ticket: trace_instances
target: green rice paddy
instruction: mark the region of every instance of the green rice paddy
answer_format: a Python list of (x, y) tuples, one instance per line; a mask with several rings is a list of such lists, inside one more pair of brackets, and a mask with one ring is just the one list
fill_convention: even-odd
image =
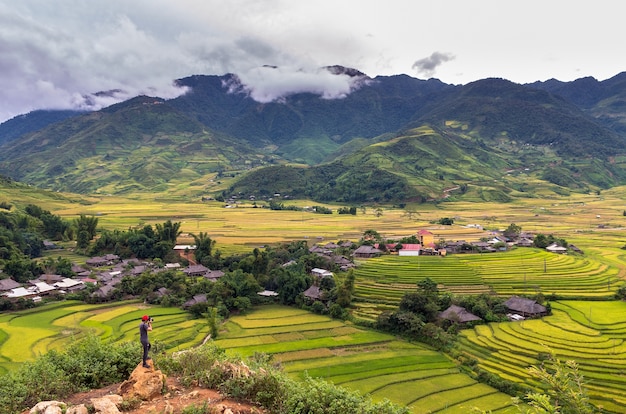
[(496, 323), (478, 326), (474, 329), (462, 331), (459, 349), (466, 356), (477, 360), (480, 367), (509, 380), (533, 386), (535, 382), (528, 373), (528, 367), (541, 364), (544, 355), (552, 353), (562, 361), (576, 360), (584, 377), (593, 403), (604, 408), (608, 412), (626, 412), (626, 380), (623, 375), (626, 370), (626, 303), (614, 301), (608, 302), (576, 301), (556, 301), (551, 303), (554, 315), (535, 320), (528, 320), (512, 323)]
[(408, 406), (412, 413), (451, 412), (461, 413), (468, 412), (474, 407), (495, 412), (516, 412), (510, 397), (476, 381), (460, 371), (456, 363), (444, 355), (425, 346), (401, 341), (390, 335), (368, 330), (296, 309), (277, 306), (263, 306), (248, 314), (233, 317), (227, 322), (215, 343), (233, 355), (247, 356), (259, 352), (271, 354), (276, 361), (280, 362), (286, 372), (296, 378), (302, 378), (306, 375), (323, 379), (370, 396), (375, 401), (388, 399), (396, 403)]

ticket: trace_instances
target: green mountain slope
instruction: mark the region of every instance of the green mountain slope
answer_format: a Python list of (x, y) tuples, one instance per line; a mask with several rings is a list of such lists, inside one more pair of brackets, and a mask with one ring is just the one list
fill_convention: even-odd
[(9, 173), (15, 179), (51, 189), (81, 193), (103, 192), (112, 193), (126, 193), (134, 191), (162, 192), (168, 190), (171, 184), (180, 183), (188, 185), (195, 180), (202, 180), (205, 175), (236, 169), (242, 170), (263, 164), (270, 158), (229, 137), (209, 131), (200, 123), (191, 119), (159, 99), (147, 97), (139, 97), (129, 101), (61, 123), (55, 124), (12, 143), (0, 156), (0, 169)]
[(258, 169), (247, 174), (230, 187), (230, 192), (258, 197), (269, 196), (277, 192), (292, 197), (305, 197), (324, 202), (360, 203), (365, 202), (419, 202), (463, 197), (464, 199), (507, 202), (513, 197), (533, 197), (549, 194), (565, 194), (571, 191), (586, 192), (616, 178), (617, 173), (624, 179), (624, 171), (619, 167), (594, 159), (565, 162), (549, 147), (533, 146), (511, 142), (489, 147), (482, 139), (459, 133), (451, 128), (441, 129), (423, 126), (406, 131), (392, 139), (369, 145), (328, 164), (305, 168), (284, 166)]
[[(622, 120), (618, 113), (626, 87), (620, 76), (603, 82), (583, 80), (567, 87), (553, 82), (536, 85), (520, 85), (500, 79), (487, 79), (460, 86), (446, 85), (437, 80), (424, 81), (404, 76), (369, 78), (357, 71), (348, 72), (356, 81), (354, 90), (342, 99), (325, 99), (312, 93), (298, 93), (273, 103), (254, 102), (236, 76), (194, 76), (177, 81), (190, 92), (170, 101), (141, 96), (102, 110), (60, 121), (0, 146), (0, 173), (44, 188), (84, 193), (175, 192), (198, 195), (211, 192), (242, 193), (268, 197), (276, 192), (322, 201), (355, 202), (395, 202), (437, 200), (453, 197), (502, 200), (545, 193), (596, 190), (626, 183), (626, 134), (619, 133)], [(571, 97), (579, 106), (555, 93), (559, 92)], [(298, 164), (298, 168), (283, 166), (287, 161)], [(613, 128), (604, 118), (615, 118)], [(331, 70), (341, 73), (345, 68), (335, 67)]]

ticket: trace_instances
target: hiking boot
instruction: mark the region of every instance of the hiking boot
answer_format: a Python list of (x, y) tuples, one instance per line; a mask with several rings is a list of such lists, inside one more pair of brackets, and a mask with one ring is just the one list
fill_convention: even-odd
[(146, 364), (141, 365), (143, 366), (143, 367), (148, 369), (152, 367), (150, 365), (146, 363)]

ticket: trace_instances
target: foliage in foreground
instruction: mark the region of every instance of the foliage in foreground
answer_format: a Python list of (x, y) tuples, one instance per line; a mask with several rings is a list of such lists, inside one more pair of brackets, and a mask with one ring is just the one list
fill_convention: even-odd
[[(180, 376), (183, 383), (217, 389), (226, 395), (261, 405), (276, 414), (335, 414), (343, 413), (378, 414), (408, 414), (407, 409), (395, 406), (389, 402), (373, 403), (356, 393), (348, 391), (321, 380), (306, 378), (304, 382), (289, 379), (284, 373), (269, 363), (269, 357), (259, 354), (245, 362), (227, 357), (222, 349), (209, 344), (173, 356), (155, 355), (156, 366), (167, 374)], [(104, 387), (127, 379), (140, 360), (141, 351), (138, 343), (112, 344), (92, 336), (74, 343), (62, 352), (51, 351), (32, 362), (27, 362), (18, 370), (0, 377), (0, 414), (12, 414), (26, 410), (40, 401), (51, 400), (61, 400), (77, 392)]]
[(26, 362), (16, 371), (0, 376), (0, 414), (11, 414), (22, 411), (33, 406), (40, 401), (51, 400), (55, 399), (60, 400), (74, 393), (90, 389), (98, 388), (127, 379), (140, 360), (141, 351), (139, 343), (127, 343), (114, 346), (94, 336), (90, 336), (82, 340), (75, 342), (62, 352), (51, 351), (32, 362)]
[[(521, 407), (519, 398), (513, 398), (521, 414), (594, 414), (600, 412), (590, 403), (582, 374), (579, 372), (577, 363), (572, 360), (563, 362), (551, 354), (547, 365), (533, 366), (529, 368), (530, 374), (539, 381), (542, 387), (542, 392), (531, 391), (526, 393), (524, 400), (528, 407)], [(489, 414), (475, 408), (473, 412), (479, 414)]]
[(180, 376), (183, 383), (193, 384), (216, 389), (229, 396), (261, 405), (276, 414), (340, 414), (349, 413), (372, 414), (408, 414), (407, 408), (396, 406), (389, 402), (374, 403), (364, 398), (360, 394), (346, 390), (324, 381), (307, 377), (303, 382), (290, 379), (277, 368), (271, 365), (268, 356), (257, 354), (246, 362), (226, 357), (223, 350), (211, 344), (206, 345), (174, 356), (159, 357), (155, 362), (166, 374)]

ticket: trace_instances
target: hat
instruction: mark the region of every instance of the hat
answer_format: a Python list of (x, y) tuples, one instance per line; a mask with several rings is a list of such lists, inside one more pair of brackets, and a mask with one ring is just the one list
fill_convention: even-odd
[(145, 315), (142, 317), (142, 321), (147, 321), (149, 320), (149, 316), (148, 315)]

